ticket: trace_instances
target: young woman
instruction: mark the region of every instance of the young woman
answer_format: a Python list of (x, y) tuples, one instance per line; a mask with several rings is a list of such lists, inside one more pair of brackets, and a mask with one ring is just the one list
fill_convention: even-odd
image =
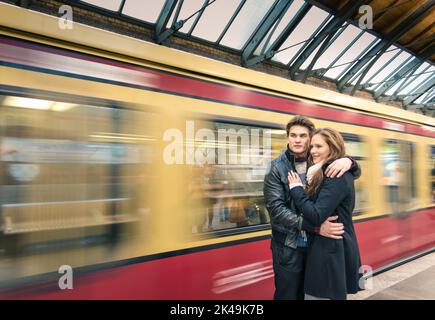
[(334, 239), (323, 237), (319, 235), (311, 235), (309, 239), (309, 247), (307, 256), (305, 278), (304, 282), (306, 299), (346, 299), (347, 293), (355, 293), (362, 289), (362, 280), (360, 272), (361, 262), (357, 241), (352, 220), (352, 214), (355, 203), (354, 176), (347, 172), (339, 178), (327, 178), (324, 172), (328, 165), (335, 160), (345, 156), (345, 147), (343, 137), (336, 131), (329, 128), (323, 128), (314, 131), (311, 141), (311, 147), (309, 159), (310, 166), (307, 173), (305, 189), (297, 173), (291, 171), (288, 177), (291, 195), (304, 218), (319, 227), (328, 217), (335, 215), (339, 217), (337, 221), (343, 223), (345, 231), (341, 239)]

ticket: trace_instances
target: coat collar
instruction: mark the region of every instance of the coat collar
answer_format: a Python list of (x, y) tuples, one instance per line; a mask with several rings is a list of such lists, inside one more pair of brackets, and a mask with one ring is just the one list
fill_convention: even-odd
[(290, 150), (287, 144), (287, 146), (283, 151), (281, 157), (288, 165), (292, 170), (296, 171), (295, 160), (295, 156)]
[(287, 144), (286, 150), (285, 148), (284, 153), (287, 159), (290, 163), (294, 163), (295, 156), (294, 155), (290, 150)]

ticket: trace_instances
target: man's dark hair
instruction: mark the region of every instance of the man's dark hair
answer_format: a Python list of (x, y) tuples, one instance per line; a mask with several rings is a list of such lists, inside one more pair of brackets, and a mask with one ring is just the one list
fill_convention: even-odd
[(315, 125), (307, 118), (303, 116), (295, 116), (288, 122), (286, 126), (286, 130), (287, 136), (289, 136), (289, 132), (291, 127), (296, 125), (299, 126), (306, 127), (309, 131), (310, 136), (313, 136), (312, 135), (315, 130)]

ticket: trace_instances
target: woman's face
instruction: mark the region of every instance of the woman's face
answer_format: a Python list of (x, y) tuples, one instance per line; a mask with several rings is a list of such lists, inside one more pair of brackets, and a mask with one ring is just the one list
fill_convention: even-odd
[(311, 142), (311, 148), (310, 152), (312, 157), (315, 164), (325, 160), (329, 157), (330, 151), (330, 149), (328, 145), (321, 134), (317, 134), (312, 137)]

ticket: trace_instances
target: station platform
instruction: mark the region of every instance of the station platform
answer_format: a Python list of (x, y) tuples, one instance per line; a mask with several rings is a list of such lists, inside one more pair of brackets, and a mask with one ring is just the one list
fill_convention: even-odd
[(354, 295), (348, 295), (348, 300), (435, 300), (435, 252), (433, 252), (389, 270), (374, 276), (372, 282), (372, 288), (360, 292)]

